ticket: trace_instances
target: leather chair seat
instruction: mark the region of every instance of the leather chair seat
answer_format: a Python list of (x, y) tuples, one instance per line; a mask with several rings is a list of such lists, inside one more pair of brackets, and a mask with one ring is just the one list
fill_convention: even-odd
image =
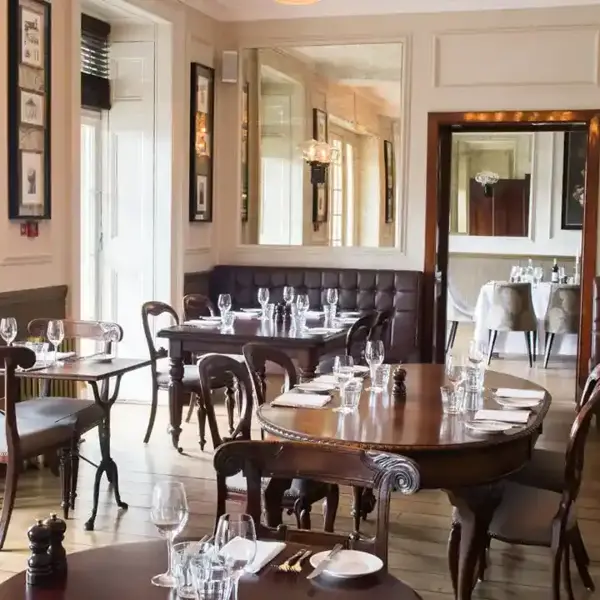
[[(303, 495), (318, 496), (324, 498), (327, 492), (327, 485), (322, 483), (303, 479), (294, 479), (289, 489), (284, 492), (284, 508), (290, 507), (297, 498)], [(247, 482), (246, 478), (242, 472), (226, 479), (226, 485), (229, 492), (235, 494), (247, 494)], [(261, 487), (264, 492), (272, 478), (263, 477), (261, 483)]]
[(531, 460), (521, 469), (517, 472), (511, 475), (508, 479), (513, 482), (523, 485), (555, 492), (561, 494), (564, 488), (565, 458), (564, 453), (543, 449), (534, 449)]
[[(69, 446), (73, 437), (73, 428), (69, 425), (57, 425), (46, 419), (17, 419), (17, 425), (20, 436), (20, 450), (22, 458), (27, 458), (41, 454), (49, 448), (54, 447)], [(4, 414), (0, 414), (0, 463), (7, 463), (9, 458), (5, 427), (5, 419)]]

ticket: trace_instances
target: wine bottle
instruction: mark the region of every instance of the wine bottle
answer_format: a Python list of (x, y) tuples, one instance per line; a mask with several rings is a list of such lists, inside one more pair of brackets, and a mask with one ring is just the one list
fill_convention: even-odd
[(551, 274), (551, 282), (554, 283), (559, 283), (559, 269), (558, 265), (557, 260), (558, 259), (554, 258), (553, 267), (552, 265)]

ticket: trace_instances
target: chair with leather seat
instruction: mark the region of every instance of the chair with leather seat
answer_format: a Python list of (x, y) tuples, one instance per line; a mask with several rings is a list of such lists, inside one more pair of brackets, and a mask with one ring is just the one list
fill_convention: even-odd
[[(156, 301), (150, 301), (143, 304), (141, 309), (142, 323), (151, 361), (152, 393), (152, 401), (149, 421), (143, 443), (148, 443), (153, 429), (157, 411), (159, 390), (168, 390), (170, 385), (170, 376), (168, 367), (160, 364), (163, 359), (167, 358), (169, 352), (164, 348), (156, 348), (150, 325), (150, 317), (158, 317), (165, 314), (171, 318), (175, 325), (179, 325), (179, 317), (173, 307), (165, 303)], [(202, 451), (206, 443), (205, 431), (206, 417), (202, 403), (196, 401), (199, 389), (198, 371), (196, 365), (184, 365), (184, 373), (182, 383), (185, 393), (190, 395), (190, 403), (197, 408), (200, 447)], [(219, 380), (215, 378), (212, 383), (212, 390), (226, 388), (226, 398), (225, 403), (229, 414), (230, 424), (232, 424), (235, 401), (235, 393), (232, 380)], [(183, 405), (175, 408), (183, 413)]]
[[(285, 493), (283, 497), (283, 508), (295, 515), (298, 527), (304, 529), (311, 529), (311, 505), (325, 498), (324, 515), (324, 530), (333, 532), (339, 499), (339, 486), (325, 484), (309, 480), (299, 479), (294, 479), (291, 486)], [(290, 391), (298, 382), (298, 375), (292, 360), (283, 352), (263, 343), (252, 343), (244, 344), (243, 353), (252, 381), (257, 406), (264, 404), (266, 400), (266, 371), (268, 363), (274, 364), (283, 371), (284, 381), (282, 392)]]
[[(579, 412), (572, 426), (564, 461), (564, 485), (560, 493), (509, 481), (504, 488), (501, 502), (494, 512), (488, 531), (489, 538), (499, 540), (509, 544), (545, 547), (552, 549), (552, 600), (559, 600), (561, 593), (560, 585), (562, 576), (569, 600), (574, 600), (570, 571), (570, 560), (571, 552), (584, 586), (589, 590), (594, 591), (594, 585), (588, 570), (589, 561), (578, 524), (576, 513), (576, 502), (580, 489), (584, 460), (585, 445), (592, 418), (600, 406), (600, 384), (597, 383), (589, 399)], [(460, 517), (455, 508), (448, 550), (452, 580), (456, 581), (459, 560), (461, 529)], [(480, 579), (483, 579), (487, 561), (484, 547), (479, 557)], [(471, 555), (468, 560), (477, 559)]]
[(79, 457), (77, 452), (80, 436), (99, 424), (103, 417), (103, 410), (93, 401), (56, 397), (41, 397), (18, 402), (20, 381), (14, 374), (17, 367), (32, 368), (36, 361), (35, 353), (25, 347), (0, 347), (0, 363), (4, 368), (4, 411), (0, 413), (0, 462), (7, 465), (5, 490), (0, 519), (0, 549), (3, 547), (14, 505), (19, 474), (23, 460), (52, 452), (60, 452), (60, 468), (62, 484), (62, 506), (64, 518), (68, 518), (70, 508), (74, 506), (78, 469), (73, 466), (78, 463)]
[(558, 285), (553, 285), (548, 306), (544, 320), (544, 327), (546, 339), (543, 368), (547, 368), (552, 348), (556, 335), (564, 335), (566, 334), (577, 335), (579, 331), (581, 286), (572, 284), (562, 284)]

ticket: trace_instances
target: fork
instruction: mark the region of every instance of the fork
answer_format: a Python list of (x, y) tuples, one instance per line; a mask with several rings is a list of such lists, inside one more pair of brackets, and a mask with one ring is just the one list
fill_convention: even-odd
[(302, 563), (310, 556), (312, 552), (311, 550), (306, 550), (294, 564), (291, 568), (290, 570), (295, 573), (301, 573), (302, 569)]
[(304, 550), (300, 550), (293, 555), (289, 558), (283, 563), (275, 567), (278, 571), (283, 572), (290, 572), (292, 569), (292, 563), (301, 557), (305, 552)]

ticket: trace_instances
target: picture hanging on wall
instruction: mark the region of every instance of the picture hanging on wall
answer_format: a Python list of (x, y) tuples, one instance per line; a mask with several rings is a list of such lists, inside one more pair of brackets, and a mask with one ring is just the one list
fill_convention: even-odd
[(49, 219), (51, 215), (50, 158), (50, 123), (51, 5), (41, 0), (16, 0), (8, 3), (8, 30), (18, 33), (8, 38), (8, 155), (9, 219)]
[(241, 218), (242, 222), (248, 222), (249, 182), (249, 165), (248, 161), (249, 139), (249, 84), (247, 81), (244, 85), (242, 95), (242, 147), (241, 151), (242, 155), (241, 166), (242, 171), (241, 174), (242, 179), (241, 196)]
[[(329, 182), (328, 177), (328, 173), (325, 173), (325, 184), (313, 184), (313, 224), (318, 228), (318, 224), (327, 222), (328, 218)], [(328, 113), (316, 108), (313, 111), (313, 139), (319, 142), (328, 142)]]
[(389, 224), (394, 222), (394, 209), (395, 187), (394, 151), (392, 142), (385, 140), (384, 143), (385, 187), (385, 223)]
[(585, 177), (587, 146), (587, 131), (571, 131), (565, 133), (563, 166), (563, 189), (561, 219), (561, 229), (566, 230), (581, 230), (583, 225), (583, 218), (585, 198)]
[(213, 150), (212, 146), (214, 117), (214, 69), (195, 63), (191, 64), (190, 125), (190, 170), (189, 199), (189, 222), (211, 222), (213, 213)]

